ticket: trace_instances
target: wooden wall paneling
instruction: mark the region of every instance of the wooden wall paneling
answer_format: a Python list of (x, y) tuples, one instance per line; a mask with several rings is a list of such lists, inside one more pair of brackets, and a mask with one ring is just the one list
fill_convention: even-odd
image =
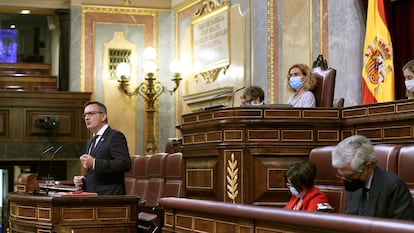
[[(59, 153), (59, 159), (63, 159), (78, 158), (90, 134), (84, 125), (84, 120), (82, 119), (83, 105), (85, 102), (90, 100), (90, 93), (78, 92), (65, 92), (9, 91), (0, 91), (0, 147), (7, 152), (3, 154), (1, 160), (9, 162), (20, 160), (40, 160), (48, 156), (41, 153), (52, 146), (56, 148), (62, 145), (62, 149)], [(52, 122), (56, 120), (60, 121), (59, 122), (55, 131)]]
[[(191, 192), (187, 193), (191, 197), (196, 194), (196, 198), (247, 204), (283, 206), (290, 196), (284, 184), (284, 171), (291, 163), (300, 159), (306, 159), (311, 149), (322, 146), (335, 145), (346, 137), (357, 134), (366, 136), (375, 144), (385, 143), (400, 144), (414, 144), (414, 100), (399, 100), (397, 101), (348, 107), (342, 109), (326, 108), (274, 108), (270, 106), (265, 106), (261, 108), (229, 108), (196, 112), (188, 114), (182, 116), (183, 151), (187, 164), (186, 169), (193, 169), (194, 164), (205, 164), (201, 167), (210, 169), (208, 175), (213, 184), (209, 193), (204, 189), (196, 188), (205, 186), (206, 178), (201, 175), (191, 177)], [(228, 197), (227, 192), (229, 163), (233, 158), (238, 167), (239, 180), (238, 185), (239, 194), (234, 200)]]
[(10, 119), (9, 117), (10, 113), (8, 109), (0, 109), (0, 141), (2, 137), (3, 138), (8, 138), (9, 136), (9, 125)]
[[(303, 109), (241, 108), (229, 108), (227, 109), (206, 111), (183, 115), (182, 133), (183, 137), (183, 152), (186, 161), (187, 179), (187, 195), (196, 198), (236, 203), (283, 205), (289, 195), (285, 186), (283, 175), (285, 170), (289, 164), (300, 159), (307, 159), (308, 152), (316, 145), (329, 145), (337, 142), (340, 136), (340, 113), (338, 109), (321, 110)], [(212, 181), (212, 186), (206, 181)]]

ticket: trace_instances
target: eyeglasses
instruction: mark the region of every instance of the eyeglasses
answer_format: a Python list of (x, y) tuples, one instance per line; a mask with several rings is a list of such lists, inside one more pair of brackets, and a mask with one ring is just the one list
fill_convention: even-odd
[(101, 114), (104, 112), (96, 111), (93, 111), (89, 112), (85, 112), (82, 116), (83, 120), (84, 119), (88, 116), (89, 117), (93, 116), (97, 114)]
[(349, 181), (355, 178), (355, 174), (359, 173), (359, 175), (357, 179), (359, 179), (362, 173), (363, 172), (355, 172), (351, 174), (346, 176), (341, 175), (338, 173), (336, 174), (337, 178), (339, 178), (343, 180)]

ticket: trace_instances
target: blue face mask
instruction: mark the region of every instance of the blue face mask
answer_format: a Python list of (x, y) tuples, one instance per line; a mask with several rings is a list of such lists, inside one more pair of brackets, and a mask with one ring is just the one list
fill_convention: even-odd
[(301, 81), (301, 77), (299, 76), (292, 76), (289, 81), (290, 81), (290, 86), (297, 91), (303, 86), (303, 82)]
[(290, 190), (291, 194), (298, 197), (299, 196), (299, 192), (293, 187), (290, 187)]

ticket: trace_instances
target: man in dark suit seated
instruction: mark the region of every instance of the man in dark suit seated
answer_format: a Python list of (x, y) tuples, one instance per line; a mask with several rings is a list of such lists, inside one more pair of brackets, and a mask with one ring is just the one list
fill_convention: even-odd
[(73, 180), (76, 186), (82, 186), (83, 191), (98, 193), (98, 195), (125, 195), (124, 173), (130, 170), (131, 166), (131, 161), (126, 139), (123, 133), (110, 128), (107, 123), (107, 110), (104, 104), (96, 101), (89, 101), (84, 106), (84, 111), (83, 115), (86, 126), (93, 134), (93, 138), (88, 141), (85, 153), (79, 157), (84, 168), (86, 168), (86, 172), (84, 176), (75, 176)]
[(414, 212), (412, 198), (410, 193), (404, 181), (394, 173), (388, 172), (377, 166), (374, 148), (370, 140), (363, 136), (357, 135), (346, 138), (340, 142), (332, 153), (332, 164), (337, 170), (338, 177), (342, 178), (346, 190), (349, 191), (348, 204), (345, 213), (356, 215), (409, 220), (414, 220)]

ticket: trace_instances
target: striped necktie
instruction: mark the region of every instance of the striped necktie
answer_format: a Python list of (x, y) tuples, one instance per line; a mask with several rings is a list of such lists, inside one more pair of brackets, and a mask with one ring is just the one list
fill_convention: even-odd
[(359, 213), (359, 215), (364, 216), (366, 216), (367, 212), (367, 208), (368, 194), (369, 189), (365, 188), (363, 188), (362, 193), (360, 204)]
[(99, 135), (95, 135), (91, 140), (91, 142), (88, 149), (88, 154), (91, 154), (92, 151), (95, 146), (97, 138), (99, 137)]

